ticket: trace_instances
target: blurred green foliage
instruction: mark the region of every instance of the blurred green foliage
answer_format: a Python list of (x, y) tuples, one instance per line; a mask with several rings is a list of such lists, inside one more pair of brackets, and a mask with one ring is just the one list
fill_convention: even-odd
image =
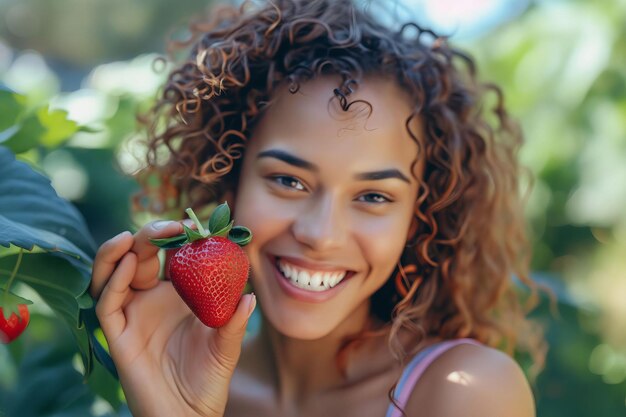
[(0, 36), (17, 49), (45, 51), (46, 55), (60, 62), (67, 62), (83, 67), (92, 67), (103, 62), (128, 59), (150, 50), (163, 50), (167, 37), (185, 25), (191, 15), (200, 11), (211, 3), (192, 0), (178, 0), (175, 4), (168, 0), (137, 0), (129, 1), (117, 0), (101, 1), (65, 0), (0, 0)]
[[(535, 1), (523, 14), (477, 39), (456, 40), (476, 57), (480, 78), (498, 83), (504, 91), (510, 113), (520, 119), (527, 141), (520, 156), (535, 176), (527, 211), (534, 244), (533, 270), (537, 279), (552, 286), (559, 298), (559, 314), (554, 316), (546, 299), (532, 315), (544, 326), (550, 347), (545, 368), (534, 383), (539, 417), (626, 416), (626, 260), (626, 66), (626, 1)], [(206, 6), (190, 2), (108, 2), (106, 8), (113, 20), (104, 19), (103, 3), (64, 0), (57, 2), (0, 0), (0, 15), (39, 20), (47, 13), (53, 17), (34, 25), (41, 31), (56, 32), (52, 24), (68, 26), (47, 38), (27, 32), (0, 28), (0, 36), (17, 48), (36, 48), (53, 59), (88, 65), (124, 58), (129, 60), (98, 65), (83, 76), (78, 91), (60, 92), (64, 74), (53, 71), (37, 52), (19, 53), (11, 49), (4, 63), (0, 47), (0, 78), (23, 94), (29, 118), (20, 119), (39, 132), (50, 131), (47, 139), (27, 145), (17, 156), (48, 176), (57, 192), (80, 210), (97, 244), (143, 220), (131, 217), (129, 198), (138, 188), (129, 175), (141, 165), (142, 142), (135, 114), (150, 104), (164, 73), (155, 74), (151, 65), (155, 55), (137, 55), (141, 50), (163, 50), (161, 41), (170, 28)], [(47, 306), (33, 294), (33, 318), (27, 333), (11, 346), (0, 345), (0, 410), (8, 416), (128, 415), (118, 383), (98, 364), (87, 386), (81, 383), (83, 373), (75, 344), (69, 343), (68, 328), (60, 324)], [(0, 141), (11, 123), (18, 115), (0, 112)], [(81, 10), (83, 19), (62, 16), (67, 6)], [(30, 394), (46, 386), (37, 402)], [(111, 42), (111, 36), (117, 36), (125, 42)]]
[(626, 2), (604, 0), (595, 2), (571, 1), (537, 1), (521, 16), (467, 46), (476, 57), (482, 78), (493, 80), (503, 87), (510, 112), (520, 119), (527, 140), (520, 157), (536, 176), (527, 212), (532, 228), (534, 256), (532, 269), (554, 277), (560, 297), (560, 318), (551, 318), (545, 305), (534, 314), (547, 326), (547, 337), (550, 347), (545, 370), (538, 378), (535, 388), (539, 416), (626, 416), (626, 310), (624, 300), (626, 293), (626, 163), (626, 53)]

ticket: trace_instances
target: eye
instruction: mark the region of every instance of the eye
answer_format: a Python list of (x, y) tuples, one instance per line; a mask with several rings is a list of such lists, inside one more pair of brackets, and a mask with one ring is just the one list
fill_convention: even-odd
[(299, 191), (305, 191), (305, 188), (301, 181), (294, 177), (285, 175), (278, 175), (271, 177), (273, 181), (281, 186)]
[(381, 194), (377, 193), (368, 193), (359, 197), (359, 201), (361, 201), (367, 203), (379, 204), (392, 202), (392, 200)]

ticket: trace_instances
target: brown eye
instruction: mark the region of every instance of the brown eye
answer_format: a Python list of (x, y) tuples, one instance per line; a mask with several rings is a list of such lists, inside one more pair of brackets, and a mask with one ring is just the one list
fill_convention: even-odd
[(272, 178), (275, 182), (284, 187), (300, 191), (305, 191), (305, 187), (299, 180), (294, 177), (283, 175), (273, 176)]
[(383, 195), (382, 194), (374, 193), (369, 193), (363, 195), (359, 197), (359, 200), (366, 203), (378, 204), (387, 203), (391, 202), (391, 200)]

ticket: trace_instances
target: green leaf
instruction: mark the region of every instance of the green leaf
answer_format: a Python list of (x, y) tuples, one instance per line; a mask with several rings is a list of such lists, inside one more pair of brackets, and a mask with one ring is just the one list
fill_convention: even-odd
[[(10, 115), (4, 116), (0, 119), (0, 143), (10, 149), (17, 154), (25, 152), (41, 144), (49, 148), (57, 146), (69, 138), (79, 130), (77, 123), (71, 120), (67, 119), (67, 112), (63, 110), (51, 110), (46, 106), (38, 108), (34, 113), (23, 116), (17, 110), (12, 111)], [(8, 94), (8, 93), (0, 91), (0, 105), (5, 105), (1, 96)]]
[(186, 237), (187, 235), (188, 242), (191, 242), (206, 238), (200, 232), (190, 228), (184, 224), (183, 223), (183, 227)]
[(40, 143), (47, 147), (54, 147), (59, 145), (78, 131), (78, 124), (71, 120), (67, 119), (67, 112), (63, 110), (50, 110), (45, 107), (41, 107), (36, 114), (40, 124), (44, 127), (45, 132), (40, 138)]
[(32, 301), (19, 296), (10, 291), (6, 291), (6, 285), (3, 287), (1, 287), (0, 300), (0, 305), (5, 319), (8, 320), (11, 315), (16, 314), (19, 318), (20, 314), (19, 309), (19, 305), (23, 304), (28, 305), (32, 304)]
[(0, 146), (0, 208), (0, 246), (8, 247), (12, 245), (31, 251), (35, 246), (68, 260), (84, 274), (89, 276), (91, 272), (91, 264), (96, 248), (83, 218), (73, 205), (59, 197), (50, 184), (50, 180), (35, 171), (25, 163), (16, 160), (9, 150)]
[(234, 226), (230, 231), (228, 237), (232, 242), (236, 243), (241, 246), (244, 246), (250, 242), (252, 238), (252, 233), (248, 228), (241, 226)]
[(232, 221), (220, 230), (216, 231), (216, 232), (211, 234), (211, 236), (217, 236), (226, 237), (232, 228), (234, 223), (234, 221)]
[(15, 125), (17, 127), (12, 135), (4, 138), (5, 140), (1, 142), (1, 145), (7, 147), (17, 154), (25, 152), (35, 147), (39, 144), (41, 139), (46, 133), (46, 129), (39, 120), (36, 114), (31, 114), (27, 116), (20, 122)]
[(120, 379), (119, 378), (115, 365), (106, 348), (106, 340), (104, 336), (98, 320), (95, 313), (95, 308), (91, 308), (87, 310), (83, 310), (81, 316), (84, 321), (92, 348), (92, 353), (110, 374), (110, 375), (116, 379)]
[(208, 225), (210, 233), (214, 235), (227, 227), (230, 221), (230, 210), (228, 204), (225, 202), (217, 207), (212, 213), (209, 220), (209, 225)]
[[(0, 132), (4, 131), (16, 124), (19, 117), (24, 110), (22, 96), (12, 91), (5, 87), (0, 85)], [(2, 142), (1, 138), (0, 142)]]
[[(87, 373), (89, 373), (93, 365), (91, 351), (87, 333), (81, 319), (81, 304), (85, 302), (80, 300), (86, 292), (89, 286), (90, 280), (65, 259), (45, 253), (25, 254), (19, 269), (15, 275), (15, 279), (27, 285), (37, 292), (44, 301), (55, 313), (66, 321), (73, 333), (78, 345)], [(19, 255), (11, 255), (0, 258), (0, 286), (5, 286)]]
[(159, 247), (163, 249), (168, 249), (177, 248), (181, 247), (188, 242), (189, 238), (185, 233), (180, 235), (168, 238), (150, 239), (150, 242), (154, 245)]
[(93, 307), (94, 305), (94, 301), (91, 296), (88, 292), (84, 292), (86, 293), (81, 294), (77, 299), (78, 304), (80, 309), (88, 309)]
[(12, 137), (18, 133), (20, 129), (20, 125), (15, 124), (11, 126), (0, 132), (0, 144), (7, 141)]
[[(46, 230), (13, 221), (8, 217), (0, 214), (0, 230), (4, 231), (0, 237), (0, 246), (10, 247), (8, 245), (14, 245), (30, 252), (38, 248), (67, 260), (76, 268), (87, 277), (91, 274), (91, 257), (83, 251), (72, 242), (63, 236)], [(2, 212), (2, 206), (5, 201), (0, 201), (0, 212)], [(0, 182), (0, 190), (2, 189), (1, 180)], [(37, 220), (33, 219), (33, 223)]]
[[(83, 218), (73, 205), (59, 197), (51, 186), (49, 179), (38, 173), (25, 163), (17, 161), (11, 151), (0, 145), (0, 220), (0, 245), (9, 248), (13, 245), (29, 251), (40, 249), (48, 253), (31, 253), (27, 255), (21, 265), (15, 279), (31, 286), (54, 311), (67, 322), (75, 338), (85, 367), (87, 376), (93, 367), (92, 343), (81, 319), (81, 308), (92, 304), (86, 291), (90, 283), (92, 260), (95, 253), (95, 246)], [(0, 257), (0, 283), (6, 282), (14, 265), (17, 254)]]

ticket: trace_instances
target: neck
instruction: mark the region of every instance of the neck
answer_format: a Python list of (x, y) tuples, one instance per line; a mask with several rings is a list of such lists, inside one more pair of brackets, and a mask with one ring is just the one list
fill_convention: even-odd
[[(265, 320), (261, 331), (273, 358), (273, 368), (278, 399), (285, 406), (302, 404), (329, 390), (340, 388), (349, 382), (341, 373), (337, 366), (337, 354), (348, 339), (356, 335), (366, 328), (369, 322), (369, 304), (367, 303), (351, 314), (351, 320), (344, 321), (330, 333), (321, 338), (313, 340), (296, 339), (280, 333)], [(348, 376), (351, 363), (352, 356), (348, 355), (346, 363), (346, 369)]]

